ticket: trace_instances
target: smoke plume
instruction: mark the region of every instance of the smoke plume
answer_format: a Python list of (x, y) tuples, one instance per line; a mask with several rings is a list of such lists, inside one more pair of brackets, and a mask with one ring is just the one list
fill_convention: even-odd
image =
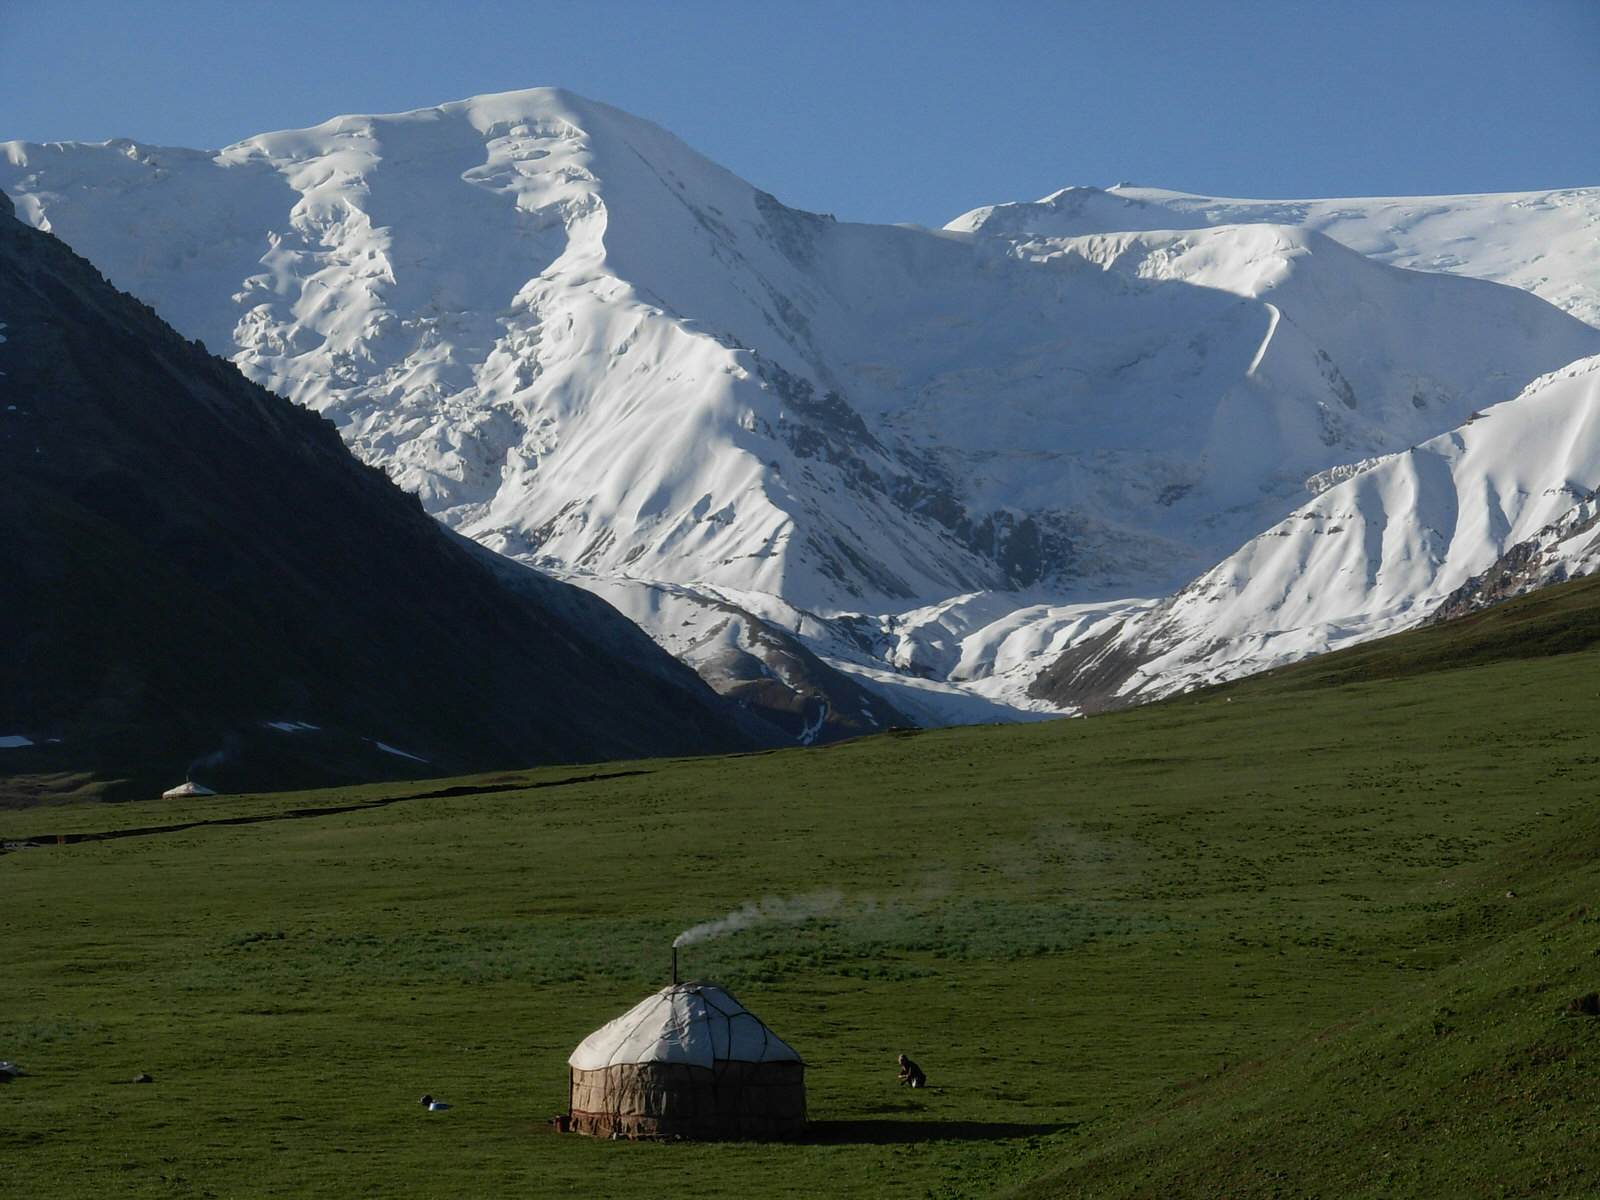
[(791, 897), (767, 897), (758, 902), (750, 902), (718, 919), (698, 924), (680, 933), (672, 944), (676, 948), (721, 937), (759, 925), (772, 924), (795, 924), (824, 917), (838, 910), (843, 903), (843, 894), (835, 889)]
[(187, 769), (186, 776), (189, 782), (200, 782), (194, 779), (195, 773), (208, 774), (229, 762), (237, 752), (239, 747), (239, 740), (236, 735), (230, 734), (225, 737), (222, 747), (192, 761)]

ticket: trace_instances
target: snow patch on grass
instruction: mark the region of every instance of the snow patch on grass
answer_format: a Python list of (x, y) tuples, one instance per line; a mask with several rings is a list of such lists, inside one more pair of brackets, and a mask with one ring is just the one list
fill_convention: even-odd
[(367, 739), (382, 752), (414, 761), (427, 764), (430, 760), (405, 751), (378, 740)]

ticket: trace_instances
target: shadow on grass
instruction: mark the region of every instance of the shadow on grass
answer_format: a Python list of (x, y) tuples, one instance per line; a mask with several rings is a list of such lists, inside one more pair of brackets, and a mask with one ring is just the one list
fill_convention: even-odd
[(812, 1121), (807, 1124), (803, 1142), (826, 1144), (888, 1144), (942, 1141), (996, 1141), (1045, 1136), (1072, 1128), (1074, 1123), (1054, 1123), (1042, 1124), (905, 1118), (825, 1121)]

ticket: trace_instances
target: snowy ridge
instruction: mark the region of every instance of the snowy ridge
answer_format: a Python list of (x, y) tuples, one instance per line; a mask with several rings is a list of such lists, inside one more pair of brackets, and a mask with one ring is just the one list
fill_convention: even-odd
[[(1559, 365), (1600, 351), (1600, 333), (1523, 290), (1384, 264), (1423, 265), (1520, 282), (1587, 315), (1591, 192), (1426, 201), (1224, 202), (1147, 189), (1070, 189), (1041, 203), (980, 209), (943, 231), (847, 224), (784, 207), (646, 121), (557, 89), (537, 89), (257, 136), (215, 153), (114, 142), (0, 145), (0, 184), (26, 221), (54, 231), (187, 334), (232, 357), (246, 374), (331, 417), (356, 453), (385, 469), (442, 521), (477, 542), (603, 595), (715, 683), (792, 714), (798, 737), (897, 720), (989, 719), (1061, 710), (1029, 689), (1042, 665), (1144, 613), (1211, 564), (1353, 471), (1447, 431)], [(1554, 266), (1539, 238), (1573, 246)], [(1510, 243), (1488, 237), (1496, 220), (1518, 231)]]
[(1600, 188), (1573, 188), (1531, 192), (1452, 196), (1274, 200), (1227, 199), (1121, 184), (1108, 189), (1072, 186), (1037, 201), (982, 207), (954, 219), (945, 228), (1011, 239), (1020, 236), (1070, 237), (1126, 231), (1199, 228), (1256, 222), (1297, 226), (1321, 232), (1365, 255), (1394, 266), (1483, 278), (1528, 290), (1592, 325), (1600, 326)]
[(1038, 689), (1059, 702), (1086, 701), (1102, 706), (1147, 699), (1248, 674), (1413, 626), (1430, 618), (1444, 601), (1491, 567), (1512, 548), (1534, 540), (1542, 556), (1534, 579), (1549, 581), (1591, 571), (1600, 563), (1596, 539), (1594, 494), (1600, 483), (1600, 357), (1590, 357), (1537, 380), (1520, 397), (1497, 406), (1449, 433), (1397, 454), (1330, 488), (1162, 604), (1042, 675)]

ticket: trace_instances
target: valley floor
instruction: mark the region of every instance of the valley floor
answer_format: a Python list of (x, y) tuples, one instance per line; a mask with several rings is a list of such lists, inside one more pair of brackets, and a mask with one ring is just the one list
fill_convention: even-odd
[[(1066, 1196), (1472, 1196), (1592, 1194), (1600, 1020), (1566, 1012), (1569, 999), (1600, 988), (1600, 878), (1594, 620), (1600, 588), (1586, 583), (1539, 594), (1469, 635), (1425, 630), (1385, 658), (1373, 647), (1192, 698), (1090, 720), (880, 736), (823, 749), (466, 779), (311, 794), (0, 812), (0, 1054), (28, 1072), (0, 1090), (0, 1177), (14, 1195), (243, 1195), (968, 1196), (1007, 1190)], [(808, 1059), (812, 1138), (787, 1145), (612, 1144), (549, 1133), (547, 1119), (566, 1106), (566, 1055), (586, 1034), (663, 983), (672, 935), (753, 899), (839, 892), (824, 919), (754, 929), (685, 950), (685, 974), (722, 981)], [(914, 1094), (895, 1085), (895, 1053), (919, 1060), (934, 1087)], [(192, 827), (101, 841), (68, 835), (193, 822)], [(427, 1091), (455, 1106), (429, 1115), (415, 1101)]]

